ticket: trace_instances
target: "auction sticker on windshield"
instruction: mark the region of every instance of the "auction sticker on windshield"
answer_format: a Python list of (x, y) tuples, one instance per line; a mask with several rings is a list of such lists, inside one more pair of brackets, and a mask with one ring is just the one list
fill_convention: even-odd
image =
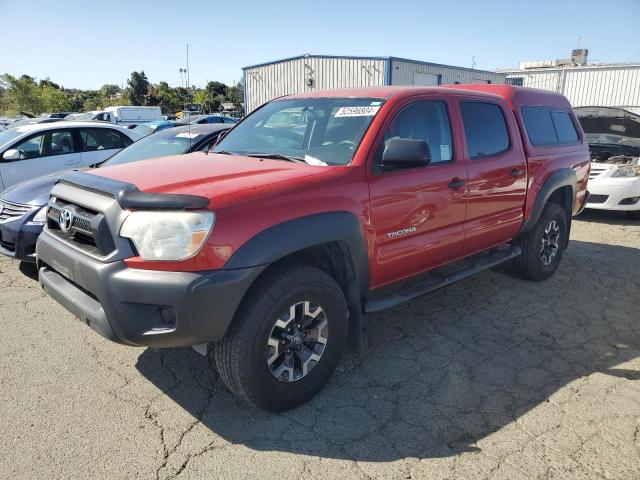
[(380, 106), (353, 106), (351, 107), (343, 107), (339, 108), (336, 112), (335, 117), (350, 117), (367, 116), (371, 116), (375, 115), (380, 108)]

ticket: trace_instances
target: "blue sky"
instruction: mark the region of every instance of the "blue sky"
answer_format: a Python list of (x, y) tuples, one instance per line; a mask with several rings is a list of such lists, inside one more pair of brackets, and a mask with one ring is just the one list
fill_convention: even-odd
[(164, 80), (175, 86), (180, 84), (179, 67), (186, 67), (185, 46), (189, 42), (191, 83), (201, 86), (211, 79), (229, 83), (240, 80), (243, 66), (305, 53), (348, 55), (395, 56), (469, 67), (474, 56), (477, 68), (487, 69), (515, 67), (520, 60), (566, 59), (580, 34), (582, 47), (590, 49), (590, 60), (606, 62), (640, 62), (640, 0), (574, 0), (484, 1), (328, 0), (171, 1), (136, 0), (48, 1), (0, 0), (3, 46), (0, 50), (0, 73), (29, 74), (40, 79), (48, 77), (66, 87), (97, 88), (106, 83), (124, 84), (132, 70), (144, 70), (152, 83)]

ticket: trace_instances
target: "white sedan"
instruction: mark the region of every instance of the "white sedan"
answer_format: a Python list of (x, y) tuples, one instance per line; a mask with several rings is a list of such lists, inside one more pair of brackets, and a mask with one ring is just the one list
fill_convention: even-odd
[(587, 188), (590, 194), (586, 207), (593, 209), (624, 211), (629, 217), (640, 219), (640, 115), (622, 109), (610, 107), (577, 107), (575, 111), (586, 135), (592, 160), (591, 169)]
[(136, 132), (119, 126), (96, 122), (61, 122), (27, 125), (0, 131), (0, 191), (29, 179), (64, 170), (98, 164), (143, 137)]

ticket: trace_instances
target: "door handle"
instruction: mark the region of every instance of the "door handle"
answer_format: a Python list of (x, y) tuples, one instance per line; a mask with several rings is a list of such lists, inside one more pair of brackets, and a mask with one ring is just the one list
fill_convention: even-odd
[(520, 169), (514, 168), (510, 173), (511, 176), (513, 177), (517, 177), (521, 176), (524, 172), (524, 171)]
[(454, 189), (462, 187), (466, 184), (466, 181), (454, 178), (448, 185), (448, 187)]

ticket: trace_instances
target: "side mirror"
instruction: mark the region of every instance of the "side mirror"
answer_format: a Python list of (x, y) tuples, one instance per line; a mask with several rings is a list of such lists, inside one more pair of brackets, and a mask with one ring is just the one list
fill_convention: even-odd
[(403, 138), (391, 138), (386, 145), (382, 157), (382, 169), (394, 169), (413, 168), (427, 166), (431, 161), (431, 156), (428, 144), (422, 140)]
[(2, 157), (4, 159), (2, 160), (10, 161), (19, 160), (21, 156), (20, 151), (17, 149), (10, 149), (6, 151), (5, 151)]

